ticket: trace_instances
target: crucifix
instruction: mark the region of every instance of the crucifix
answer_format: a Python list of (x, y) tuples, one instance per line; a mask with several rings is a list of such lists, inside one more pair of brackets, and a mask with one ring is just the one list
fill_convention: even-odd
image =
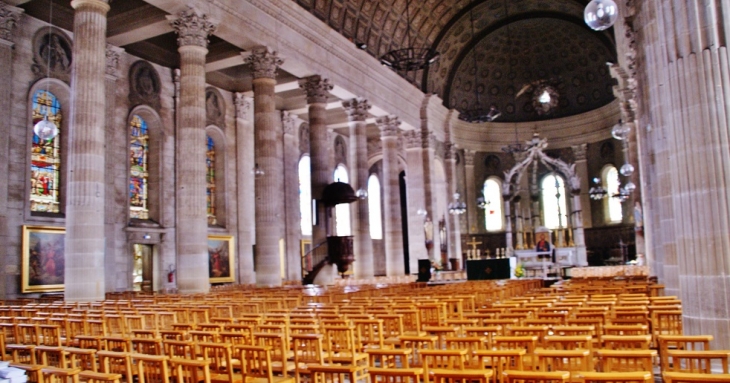
[(472, 238), (471, 242), (466, 242), (466, 244), (472, 247), (468, 252), (469, 254), (470, 252), (473, 257), (478, 257), (477, 246), (478, 245), (482, 244), (482, 242), (477, 242), (475, 238)]

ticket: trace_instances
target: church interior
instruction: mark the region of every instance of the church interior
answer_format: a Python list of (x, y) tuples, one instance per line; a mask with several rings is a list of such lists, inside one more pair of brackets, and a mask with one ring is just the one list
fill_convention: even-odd
[[(0, 0), (0, 195), (0, 379), (4, 360), (25, 371), (30, 379), (133, 380), (131, 369), (86, 373), (114, 357), (152, 365), (159, 361), (134, 355), (154, 353), (134, 340), (150, 334), (171, 369), (162, 380), (205, 372), (226, 382), (254, 376), (257, 367), (240, 362), (267, 353), (278, 379), (330, 381), (347, 369), (347, 381), (389, 382), (388, 366), (418, 381), (606, 381), (609, 372), (613, 382), (680, 382), (729, 381), (730, 335), (730, 71), (727, 50), (730, 5), (725, 1), (561, 0)], [(463, 376), (428, 370), (428, 357), (412, 359), (409, 351), (461, 349)], [(61, 346), (64, 360), (79, 349), (98, 349), (92, 359), (47, 366), (43, 346)], [(240, 367), (188, 363), (203, 347), (238, 359)], [(336, 337), (349, 337), (355, 347), (347, 358), (332, 351)], [(36, 349), (27, 347), (24, 327), (40, 332), (43, 325), (58, 333), (33, 336)], [(320, 347), (310, 362), (295, 347)], [(279, 343), (261, 334), (279, 330), (284, 331)], [(166, 340), (194, 342), (188, 351)], [(57, 368), (32, 370), (30, 364)]]

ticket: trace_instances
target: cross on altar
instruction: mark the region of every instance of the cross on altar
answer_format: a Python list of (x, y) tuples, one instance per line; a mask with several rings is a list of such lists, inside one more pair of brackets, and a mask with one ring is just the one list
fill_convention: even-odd
[(478, 244), (479, 245), (483, 243), (481, 242), (477, 242), (475, 238), (474, 239), (473, 237), (471, 242), (467, 242), (465, 243), (473, 248), (470, 250), (475, 251), (476, 249)]

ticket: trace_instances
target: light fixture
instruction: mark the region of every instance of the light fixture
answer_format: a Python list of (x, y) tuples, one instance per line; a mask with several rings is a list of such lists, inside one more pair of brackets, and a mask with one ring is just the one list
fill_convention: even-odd
[(454, 193), (453, 196), (453, 200), (448, 206), (448, 210), (450, 214), (455, 215), (460, 215), (465, 213), (466, 211), (466, 204), (462, 201), (460, 201), (460, 194), (458, 193)]
[(620, 173), (624, 176), (628, 177), (632, 175), (635, 169), (633, 165), (629, 163), (624, 163), (620, 169)]
[(426, 218), (428, 214), (427, 210), (421, 208), (417, 210), (416, 214), (424, 218), (424, 219)]
[(151, 239), (151, 237), (149, 233), (145, 233), (143, 236), (143, 239), (147, 240)]
[(478, 197), (477, 200), (477, 207), (481, 209), (486, 209), (491, 203), (491, 201), (487, 200), (486, 201), (484, 197)]
[(361, 188), (357, 190), (355, 194), (356, 196), (359, 200), (363, 200), (367, 199), (368, 195), (367, 189)]
[(590, 198), (594, 200), (600, 200), (604, 198), (608, 195), (608, 192), (602, 187), (600, 178), (593, 178), (594, 186), (590, 188), (589, 193)]
[(260, 167), (258, 163), (256, 163), (254, 168), (252, 169), (252, 173), (256, 178), (260, 178), (261, 176), (265, 175), (265, 171)]
[[(33, 128), (33, 132), (43, 141), (49, 141), (56, 137), (59, 133), (58, 128), (55, 123), (50, 121), (48, 117), (49, 112), (47, 109), (42, 120), (38, 121)], [(46, 96), (48, 96), (50, 84), (50, 66), (51, 54), (48, 54), (47, 62), (46, 89)], [(53, 1), (49, 1), (49, 17), (48, 38), (50, 43), (51, 38), (53, 7)]]
[(593, 30), (600, 31), (610, 28), (616, 21), (618, 17), (618, 8), (616, 4), (613, 0), (592, 0), (586, 7), (584, 11), (584, 19), (587, 25)]
[(473, 54), (474, 76), (473, 88), (474, 90), (474, 107), (460, 112), (459, 117), (460, 120), (472, 123), (480, 123), (491, 122), (501, 115), (501, 113), (493, 104), (488, 110), (481, 107), (480, 97), (477, 84), (478, 80), (478, 70), (477, 66), (478, 62), (477, 55), (477, 49), (478, 43), (475, 39), (474, 13), (473, 8), (470, 12), (471, 32), (472, 39), (475, 40)]
[(398, 49), (388, 52), (380, 58), (381, 64), (397, 71), (403, 71), (407, 72), (421, 70), (436, 62), (440, 56), (438, 52), (426, 47), (414, 47), (412, 43), (412, 39), (410, 34), (411, 26), (409, 7), (410, 1), (406, 1), (406, 39), (408, 46), (405, 48)]
[(629, 134), (631, 130), (631, 128), (629, 124), (624, 124), (622, 120), (618, 120), (620, 121), (615, 125), (613, 127), (611, 132), (613, 137), (618, 140), (623, 141), (627, 139)]

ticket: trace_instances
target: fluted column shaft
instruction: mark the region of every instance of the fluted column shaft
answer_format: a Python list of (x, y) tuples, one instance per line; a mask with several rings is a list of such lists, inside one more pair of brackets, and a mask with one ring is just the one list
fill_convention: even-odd
[(467, 233), (471, 234), (480, 232), (484, 226), (484, 222), (477, 222), (477, 209), (476, 202), (477, 198), (483, 194), (479, 190), (483, 189), (483, 185), (476, 185), (474, 170), (474, 163), (475, 151), (467, 149), (464, 152), (464, 170), (466, 194), (465, 199), (467, 207)]
[(384, 209), (383, 216), (386, 263), (386, 274), (390, 276), (405, 275), (405, 270), (403, 248), (403, 238), (400, 199), (399, 174), (397, 147), (398, 135), (400, 122), (396, 117), (382, 117), (377, 120), (381, 133), (382, 149), (383, 155), (382, 164)]
[[(283, 132), (284, 176), (285, 210), (288, 212), (300, 212), (299, 184), (298, 167), (300, 157), (300, 152), (298, 144), (298, 130), (301, 120), (296, 116), (284, 111), (282, 115)], [(301, 259), (301, 249), (300, 240), (302, 235), (301, 228), (301, 220), (299, 214), (285, 214), (286, 226), (285, 230), (286, 244), (286, 279), (293, 281), (301, 280), (302, 276)]]
[(254, 129), (251, 110), (253, 100), (241, 93), (235, 93), (234, 100), (236, 115), (236, 200), (238, 207), (238, 234), (237, 238), (238, 260), (238, 267), (239, 283), (244, 284), (254, 284), (256, 280), (253, 258), (253, 245), (255, 241), (255, 183), (253, 171), (255, 163)]
[[(354, 190), (367, 190), (367, 184), (369, 175), (366, 131), (367, 127), (367, 111), (371, 107), (367, 100), (359, 99), (343, 101), (343, 106), (348, 113), (349, 121), (349, 162), (352, 175), (350, 183)], [(354, 252), (355, 258), (354, 269), (356, 278), (361, 279), (374, 277), (373, 248), (370, 234), (369, 211), (369, 201), (366, 197), (350, 205), (353, 213), (352, 230), (354, 237)]]
[(263, 286), (280, 286), (282, 281), (281, 274), (281, 258), (279, 242), (284, 238), (284, 229), (285, 225), (284, 210), (283, 155), (281, 119), (280, 113), (276, 109), (275, 88), (276, 82), (275, 78), (276, 70), (282, 63), (277, 54), (262, 46), (254, 50), (247, 60), (253, 65), (254, 71), (253, 87), (254, 91), (254, 115), (255, 153), (256, 163), (266, 173), (256, 179), (255, 184), (256, 205), (255, 203), (256, 243), (255, 257), (256, 261), (256, 284)]
[(208, 22), (206, 17), (198, 15), (194, 10), (189, 9), (178, 14), (176, 18), (171, 18), (172, 25), (178, 34), (178, 51), (180, 55), (180, 86), (179, 123), (176, 134), (177, 143), (176, 160), (176, 210), (177, 226), (176, 230), (177, 252), (177, 287), (181, 293), (204, 293), (209, 291), (207, 231), (206, 181), (205, 134), (206, 113), (205, 104), (205, 66), (208, 36), (216, 28)]
[(75, 0), (70, 3), (74, 9), (74, 37), (71, 89), (72, 94), (69, 139), (66, 221), (65, 256), (65, 301), (90, 301), (103, 300), (105, 296), (104, 247), (104, 202), (106, 178), (104, 153), (105, 137), (105, 81), (106, 15), (110, 6), (102, 0)]
[[(448, 248), (448, 257), (457, 259), (460, 264), (461, 262), (461, 250), (460, 219), (460, 215), (456, 214), (448, 214), (448, 235), (449, 239)], [(458, 192), (456, 174), (456, 161), (453, 151), (452, 153), (453, 147), (446, 150), (445, 168), (447, 187), (451, 196)], [(506, 213), (508, 213), (509, 206), (505, 204)]]
[[(730, 60), (726, 47), (728, 20), (719, 16), (729, 11), (727, 2), (710, 1), (706, 4), (702, 2), (675, 2), (672, 12), (666, 12), (664, 3), (643, 2), (640, 12), (646, 22), (641, 34), (646, 40), (644, 53), (646, 65), (643, 75), (648, 81), (651, 94), (663, 102), (646, 104), (642, 109), (651, 114), (652, 128), (661, 130), (667, 138), (671, 207), (660, 206), (666, 213), (665, 218), (673, 217), (673, 227), (661, 230), (672, 230), (676, 247), (679, 295), (683, 302), (684, 334), (710, 334), (714, 336), (712, 348), (722, 349), (730, 347), (730, 258), (728, 251), (730, 244), (730, 199), (730, 138), (728, 134), (730, 110)], [(669, 272), (670, 254), (665, 254), (665, 273)]]
[[(419, 259), (429, 259), (427, 246), (433, 247), (433, 221), (425, 209), (427, 205), (425, 198), (424, 163), (423, 132), (419, 129), (404, 132), (403, 138), (406, 149), (406, 178), (408, 222), (408, 241), (409, 263), (409, 273), (417, 273)], [(430, 220), (427, 226), (425, 220)], [(429, 231), (427, 239), (426, 229)]]

